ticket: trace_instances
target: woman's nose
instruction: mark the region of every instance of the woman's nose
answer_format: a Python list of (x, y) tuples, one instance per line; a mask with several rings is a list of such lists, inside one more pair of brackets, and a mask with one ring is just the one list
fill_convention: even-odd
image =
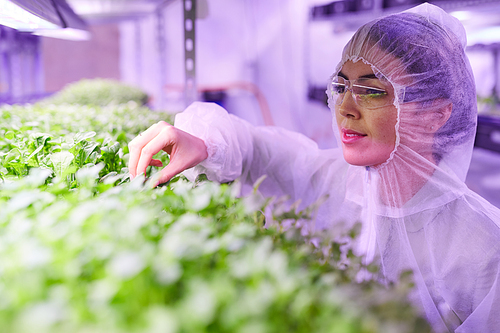
[(360, 113), (358, 105), (355, 103), (354, 99), (350, 90), (346, 90), (342, 103), (338, 106), (339, 113), (343, 116), (349, 118), (353, 118), (357, 119), (360, 117)]

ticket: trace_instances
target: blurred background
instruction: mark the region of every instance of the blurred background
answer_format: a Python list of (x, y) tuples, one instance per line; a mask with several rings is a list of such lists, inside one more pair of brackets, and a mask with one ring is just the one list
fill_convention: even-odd
[[(336, 147), (331, 129), (332, 121), (324, 93), (327, 81), (340, 58), (342, 48), (358, 27), (379, 16), (401, 11), (421, 3), (415, 0), (122, 0), (0, 0), (0, 103), (29, 103), (56, 93), (68, 84), (84, 79), (99, 78), (114, 79), (143, 89), (149, 96), (148, 105), (154, 110), (181, 111), (194, 100), (213, 101), (223, 106), (230, 112), (256, 125), (274, 125), (300, 132), (316, 141), (321, 148)], [(464, 25), (468, 33), (467, 52), (475, 75), (478, 95), (479, 115), (475, 150), (467, 182), (468, 186), (500, 208), (500, 111), (499, 102), (500, 0), (481, 0), (451, 1), (429, 1), (457, 17)]]

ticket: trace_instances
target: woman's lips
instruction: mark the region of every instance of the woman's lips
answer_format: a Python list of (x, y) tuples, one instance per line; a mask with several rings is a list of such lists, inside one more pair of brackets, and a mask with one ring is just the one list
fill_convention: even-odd
[(344, 144), (348, 144), (353, 143), (362, 139), (368, 135), (358, 132), (348, 129), (342, 128), (341, 131), (341, 140)]

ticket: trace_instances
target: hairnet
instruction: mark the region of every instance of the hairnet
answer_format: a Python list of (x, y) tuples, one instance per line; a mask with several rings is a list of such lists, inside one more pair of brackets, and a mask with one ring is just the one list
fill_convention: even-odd
[[(437, 7), (428, 4), (424, 4), (403, 13), (388, 16), (369, 23), (360, 28), (346, 46), (334, 77), (338, 73), (346, 61), (363, 61), (371, 65), (375, 73), (388, 79), (394, 86), (397, 98), (395, 104), (399, 113), (399, 122), (396, 142), (415, 147), (415, 141), (432, 140), (432, 153), (438, 161), (447, 155), (452, 162), (447, 164), (459, 178), (464, 180), (469, 166), (476, 126), (476, 117), (477, 113), (475, 87), (472, 71), (465, 53), (465, 30), (458, 20)], [(433, 125), (424, 121), (433, 118), (431, 114), (448, 102), (453, 106), (450, 118), (437, 132), (425, 135), (425, 127)], [(404, 107), (410, 103), (417, 103), (421, 104), (419, 119), (424, 120), (415, 127), (414, 106)]]

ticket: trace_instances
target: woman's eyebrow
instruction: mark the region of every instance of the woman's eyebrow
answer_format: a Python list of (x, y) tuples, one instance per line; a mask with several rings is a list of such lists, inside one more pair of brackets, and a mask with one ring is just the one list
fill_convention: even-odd
[(347, 76), (340, 71), (337, 75), (340, 77), (344, 78), (344, 79), (348, 80)]
[[(378, 78), (374, 73), (370, 73), (370, 74), (363, 75), (357, 78), (375, 79), (379, 79)], [(337, 74), (340, 78), (341, 77), (345, 79), (348, 80), (347, 76), (344, 73), (340, 72)]]
[(358, 77), (361, 78), (374, 79), (378, 79), (376, 75), (373, 73), (365, 75)]

